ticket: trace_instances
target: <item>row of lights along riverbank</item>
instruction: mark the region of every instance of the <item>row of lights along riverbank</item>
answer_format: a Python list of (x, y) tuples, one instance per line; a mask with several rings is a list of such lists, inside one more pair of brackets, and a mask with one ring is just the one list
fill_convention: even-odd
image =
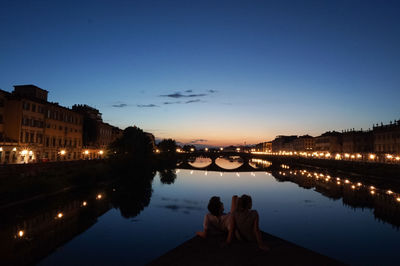
[[(383, 159), (379, 155), (371, 153), (365, 154), (355, 153), (357, 154), (343, 153), (338, 153), (332, 154), (328, 152), (315, 152), (311, 153), (307, 152), (294, 152), (281, 151), (277, 152), (252, 152), (252, 154), (268, 155), (285, 156), (293, 156), (310, 158), (327, 159), (341, 160), (364, 161), (378, 161), (378, 159)], [(382, 157), (385, 161), (395, 163), (400, 163), (400, 155), (386, 154)]]
[[(19, 230), (18, 230), (16, 235), (14, 236), (17, 238), (18, 238), (22, 239), (26, 237), (26, 230), (21, 229)], [(64, 213), (62, 211), (58, 211), (54, 219), (59, 220), (64, 218)], [(100, 193), (96, 195), (95, 199), (98, 200), (100, 200), (105, 197), (104, 196), (104, 195)], [(88, 202), (87, 201), (83, 201), (81, 205), (81, 207), (86, 207), (88, 206)], [(115, 191), (115, 189), (112, 190)]]
[[(24, 156), (27, 155), (32, 155), (34, 154), (33, 150), (25, 149), (23, 149), (18, 153)], [(65, 150), (60, 150), (59, 153), (60, 155), (64, 155), (68, 152)], [(87, 155), (91, 152), (88, 150), (86, 150), (81, 153)], [(98, 154), (103, 155), (105, 151), (101, 150), (97, 152)], [(15, 146), (12, 150), (13, 152), (17, 152), (17, 148)], [(4, 151), (3, 150), (2, 146), (1, 148), (0, 146), (0, 152)]]
[[(333, 178), (329, 175), (325, 175), (321, 173), (313, 172), (313, 173), (306, 170), (295, 170), (293, 171), (289, 171), (288, 175), (289, 174), (292, 175), (296, 175), (299, 173), (303, 176), (309, 177), (310, 178), (314, 177), (317, 180), (323, 180), (326, 182), (336, 182), (337, 185), (348, 185), (353, 190), (360, 188), (368, 189), (369, 190), (371, 195), (382, 194), (386, 194), (394, 197), (395, 200), (400, 203), (400, 194), (396, 193), (391, 190), (378, 189), (373, 186), (364, 185), (360, 182), (354, 183), (347, 179), (344, 179), (339, 177)], [(287, 172), (287, 170), (291, 168), (287, 165), (281, 165), (281, 168), (286, 169), (286, 173), (281, 171), (278, 173), (284, 176), (286, 176)]]
[[(267, 155), (290, 156), (306, 157), (324, 159), (346, 160), (373, 161), (377, 161), (382, 156), (386, 161), (396, 163), (400, 163), (400, 155), (388, 154), (383, 155), (379, 155), (371, 153), (365, 154), (358, 153), (354, 154), (348, 153), (338, 153), (332, 154), (329, 152), (294, 152), (290, 151), (290, 152), (286, 151), (272, 152), (258, 152), (254, 150), (256, 149), (251, 149), (251, 154)], [(185, 151), (179, 148), (175, 152), (181, 153), (185, 153)], [(241, 152), (241, 148), (236, 148), (236, 152)], [(189, 152), (193, 152), (196, 150), (192, 147)], [(222, 151), (225, 149), (221, 147), (219, 150)], [(208, 152), (208, 148), (205, 148), (204, 151)], [(157, 150), (155, 151), (158, 153), (161, 151)]]

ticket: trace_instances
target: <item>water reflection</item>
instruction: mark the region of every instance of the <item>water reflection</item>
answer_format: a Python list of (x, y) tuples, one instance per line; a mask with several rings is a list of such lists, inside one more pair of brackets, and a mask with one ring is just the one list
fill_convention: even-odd
[(119, 210), (122, 217), (127, 218), (136, 217), (143, 209), (149, 205), (152, 194), (152, 181), (155, 175), (155, 171), (139, 171), (132, 175), (121, 178), (116, 181), (105, 186), (61, 194), (45, 200), (36, 201), (1, 211), (0, 222), (1, 227), (0, 238), (0, 261), (2, 265), (24, 265), (33, 264), (49, 254), (59, 246), (85, 231), (96, 223), (97, 219), (113, 207)]
[(120, 210), (121, 215), (125, 218), (132, 218), (138, 215), (143, 209), (149, 205), (153, 190), (152, 187), (152, 182), (155, 175), (155, 171), (141, 171), (139, 175), (135, 174), (135, 176), (128, 176), (121, 178), (119, 182), (115, 184), (112, 195), (111, 200), (112, 207)]
[(160, 179), (160, 181), (164, 184), (169, 184), (167, 185), (173, 184), (176, 178), (177, 178), (176, 171), (175, 169), (164, 169), (159, 171)]
[(189, 164), (194, 167), (197, 168), (204, 168), (212, 164), (212, 160), (209, 158), (201, 157), (197, 157), (189, 161)]
[(76, 235), (81, 233), (96, 223), (97, 218), (110, 209), (108, 202), (103, 200), (96, 200), (96, 192), (86, 190), (87, 194), (77, 193), (72, 193), (62, 195), (55, 197), (50, 200), (45, 200), (6, 210), (2, 210), (1, 220), (0, 247), (1, 253), (0, 260), (3, 265), (21, 265), (32, 264), (50, 253), (56, 248), (72, 238)]
[(311, 171), (304, 169), (295, 169), (291, 170), (291, 167), (287, 165), (282, 165), (282, 171), (272, 172), (277, 181), (282, 182), (289, 181), (297, 184), (304, 189), (312, 189), (329, 198), (336, 200), (342, 199), (344, 204), (352, 208), (368, 208), (373, 209), (375, 218), (388, 223), (399, 229), (400, 225), (400, 194), (388, 189), (381, 189), (371, 185), (364, 184), (358, 180), (354, 180), (350, 177), (334, 177), (322, 172)]
[(236, 169), (243, 165), (244, 162), (242, 158), (238, 156), (231, 156), (227, 158), (221, 157), (216, 159), (215, 162), (218, 166), (224, 169), (230, 170), (231, 169)]

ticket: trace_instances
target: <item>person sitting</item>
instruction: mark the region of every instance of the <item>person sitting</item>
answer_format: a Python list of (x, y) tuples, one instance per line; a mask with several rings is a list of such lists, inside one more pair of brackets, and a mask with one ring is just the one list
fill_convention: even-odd
[(247, 195), (242, 195), (237, 202), (237, 206), (236, 210), (233, 214), (233, 224), (235, 228), (235, 235), (237, 239), (246, 241), (257, 242), (259, 248), (265, 251), (269, 250), (268, 246), (263, 243), (261, 233), (259, 229), (259, 216), (257, 210), (251, 210), (252, 206), (252, 198)]
[(208, 236), (213, 236), (223, 234), (227, 234), (226, 242), (229, 244), (232, 240), (233, 236), (234, 225), (233, 227), (232, 213), (235, 211), (237, 202), (237, 196), (233, 196), (232, 199), (231, 212), (227, 214), (224, 213), (224, 206), (219, 197), (214, 196), (209, 199), (208, 207), (209, 213), (205, 214), (203, 225), (204, 231), (195, 233), (200, 237), (205, 238)]

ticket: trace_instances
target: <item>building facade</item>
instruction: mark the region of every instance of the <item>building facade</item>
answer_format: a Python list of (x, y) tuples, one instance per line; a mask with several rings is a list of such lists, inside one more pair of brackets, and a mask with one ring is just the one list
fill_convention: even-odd
[(377, 125), (373, 127), (374, 150), (375, 153), (382, 154), (400, 154), (400, 122), (399, 120), (384, 126), (382, 123), (380, 126)]
[(82, 134), (83, 146), (83, 153), (84, 159), (94, 159), (103, 158), (106, 154), (109, 145), (119, 137), (122, 136), (122, 130), (107, 123), (103, 122), (101, 114), (98, 109), (91, 107), (87, 105), (74, 105), (72, 108), (74, 111), (81, 114), (83, 118), (83, 130)]
[(315, 137), (315, 151), (321, 152), (338, 153), (342, 152), (342, 137), (341, 133), (334, 131), (329, 131), (317, 137)]
[(315, 141), (313, 137), (308, 135), (303, 135), (293, 140), (293, 147), (294, 151), (313, 151), (315, 148)]
[(0, 163), (28, 163), (44, 161), (67, 160), (80, 159), (82, 144), (82, 115), (55, 103), (48, 102), (47, 98), (48, 92), (34, 85), (19, 85), (14, 87), (12, 94), (1, 90), (0, 112), (3, 122), (0, 127), (1, 138), (0, 147), (2, 151), (0, 158)]
[(373, 150), (374, 143), (372, 131), (356, 131), (352, 131), (343, 132), (342, 135), (342, 152), (347, 153), (365, 153), (372, 152)]
[(293, 141), (298, 138), (297, 137), (296, 135), (287, 136), (279, 135), (281, 136), (277, 136), (272, 142), (272, 150), (273, 152), (286, 151), (293, 151)]

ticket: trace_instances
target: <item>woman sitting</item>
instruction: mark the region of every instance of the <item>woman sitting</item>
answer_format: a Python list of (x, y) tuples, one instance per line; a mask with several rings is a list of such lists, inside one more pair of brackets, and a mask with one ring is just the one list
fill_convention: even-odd
[(209, 212), (205, 215), (203, 224), (204, 230), (201, 232), (197, 232), (196, 234), (201, 237), (206, 238), (207, 236), (218, 235), (227, 233), (227, 237), (226, 242), (229, 244), (232, 240), (234, 227), (231, 213), (235, 211), (237, 199), (237, 196), (233, 196), (232, 199), (231, 212), (227, 214), (224, 213), (224, 206), (219, 197), (213, 196), (209, 201), (208, 208)]
[(270, 249), (263, 243), (261, 233), (259, 229), (259, 218), (258, 214), (256, 210), (251, 210), (252, 206), (252, 200), (250, 196), (246, 195), (242, 195), (238, 200), (237, 204), (237, 208), (233, 215), (233, 219), (235, 230), (235, 235), (239, 240), (252, 241), (257, 242), (260, 249), (261, 249), (266, 251)]

